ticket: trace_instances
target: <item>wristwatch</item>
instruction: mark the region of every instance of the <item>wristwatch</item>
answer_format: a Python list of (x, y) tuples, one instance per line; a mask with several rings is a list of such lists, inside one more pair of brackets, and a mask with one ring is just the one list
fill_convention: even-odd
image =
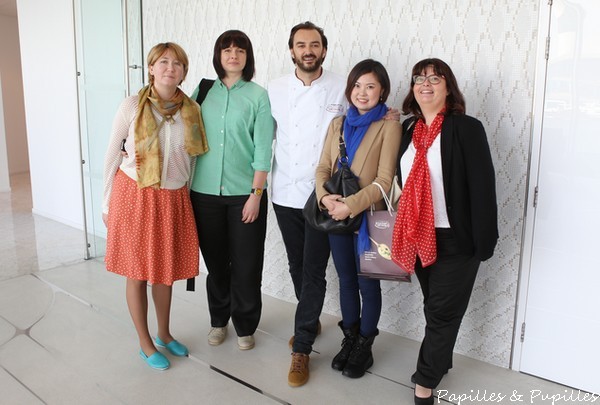
[(261, 188), (252, 188), (250, 193), (260, 197), (263, 193), (263, 189)]

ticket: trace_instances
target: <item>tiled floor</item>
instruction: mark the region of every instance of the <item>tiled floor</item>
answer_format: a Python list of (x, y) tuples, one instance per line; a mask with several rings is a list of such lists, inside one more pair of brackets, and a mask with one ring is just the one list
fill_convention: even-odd
[[(331, 359), (338, 350), (341, 336), (334, 316), (322, 314), (323, 333), (317, 340), (310, 363), (311, 375), (309, 383), (301, 388), (289, 388), (286, 381), (290, 358), (287, 342), (292, 331), (294, 305), (268, 296), (264, 297), (263, 316), (256, 335), (256, 349), (242, 352), (238, 349), (232, 327), (225, 343), (214, 348), (205, 342), (209, 324), (202, 278), (197, 293), (185, 292), (183, 283), (175, 284), (172, 314), (172, 333), (190, 348), (190, 358), (172, 358), (171, 370), (156, 372), (147, 367), (138, 356), (137, 339), (125, 304), (123, 279), (105, 271), (101, 259), (83, 261), (82, 232), (50, 220), (33, 216), (27, 174), (12, 177), (12, 193), (0, 193), (0, 382), (0, 404), (316, 404), (412, 404), (413, 389), (410, 380), (419, 346), (417, 342), (386, 333), (377, 338), (374, 348), (375, 364), (366, 376), (357, 380), (345, 378), (330, 368)], [(454, 368), (439, 386), (440, 403), (495, 403), (574, 404), (570, 399), (553, 401), (551, 396), (568, 396), (572, 389), (455, 354)], [(151, 328), (155, 330), (152, 315)]]

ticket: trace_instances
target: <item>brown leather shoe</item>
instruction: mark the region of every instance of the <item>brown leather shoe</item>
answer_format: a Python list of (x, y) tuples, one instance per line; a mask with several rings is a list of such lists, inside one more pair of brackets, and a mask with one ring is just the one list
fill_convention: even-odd
[[(289, 348), (292, 349), (293, 349), (293, 346), (295, 337), (293, 336), (289, 339), (288, 344)], [(317, 336), (321, 334), (322, 327), (321, 326), (320, 320), (318, 321), (317, 330)]]
[(309, 377), (309, 370), (308, 366), (309, 362), (309, 355), (301, 353), (292, 353), (292, 360), (290, 368), (288, 375), (288, 382), (289, 386), (294, 387), (298, 387), (304, 385), (308, 381)]

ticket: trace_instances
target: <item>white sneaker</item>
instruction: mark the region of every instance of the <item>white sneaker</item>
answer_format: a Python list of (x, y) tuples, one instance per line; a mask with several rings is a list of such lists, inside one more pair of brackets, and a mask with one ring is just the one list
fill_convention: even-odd
[(249, 335), (251, 336), (246, 336), (238, 337), (238, 346), (240, 350), (249, 350), (255, 347), (255, 341), (253, 335)]
[(227, 335), (227, 328), (226, 326), (224, 327), (211, 327), (211, 328), (208, 334), (208, 341), (209, 345), (216, 346), (222, 344), (225, 339)]

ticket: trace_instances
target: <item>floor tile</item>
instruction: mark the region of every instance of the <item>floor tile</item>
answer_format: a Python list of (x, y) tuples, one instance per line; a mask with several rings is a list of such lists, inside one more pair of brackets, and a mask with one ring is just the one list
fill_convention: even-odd
[(31, 275), (28, 275), (4, 281), (0, 284), (0, 316), (17, 328), (25, 331), (42, 318), (50, 306), (53, 299), (53, 295), (52, 288)]

